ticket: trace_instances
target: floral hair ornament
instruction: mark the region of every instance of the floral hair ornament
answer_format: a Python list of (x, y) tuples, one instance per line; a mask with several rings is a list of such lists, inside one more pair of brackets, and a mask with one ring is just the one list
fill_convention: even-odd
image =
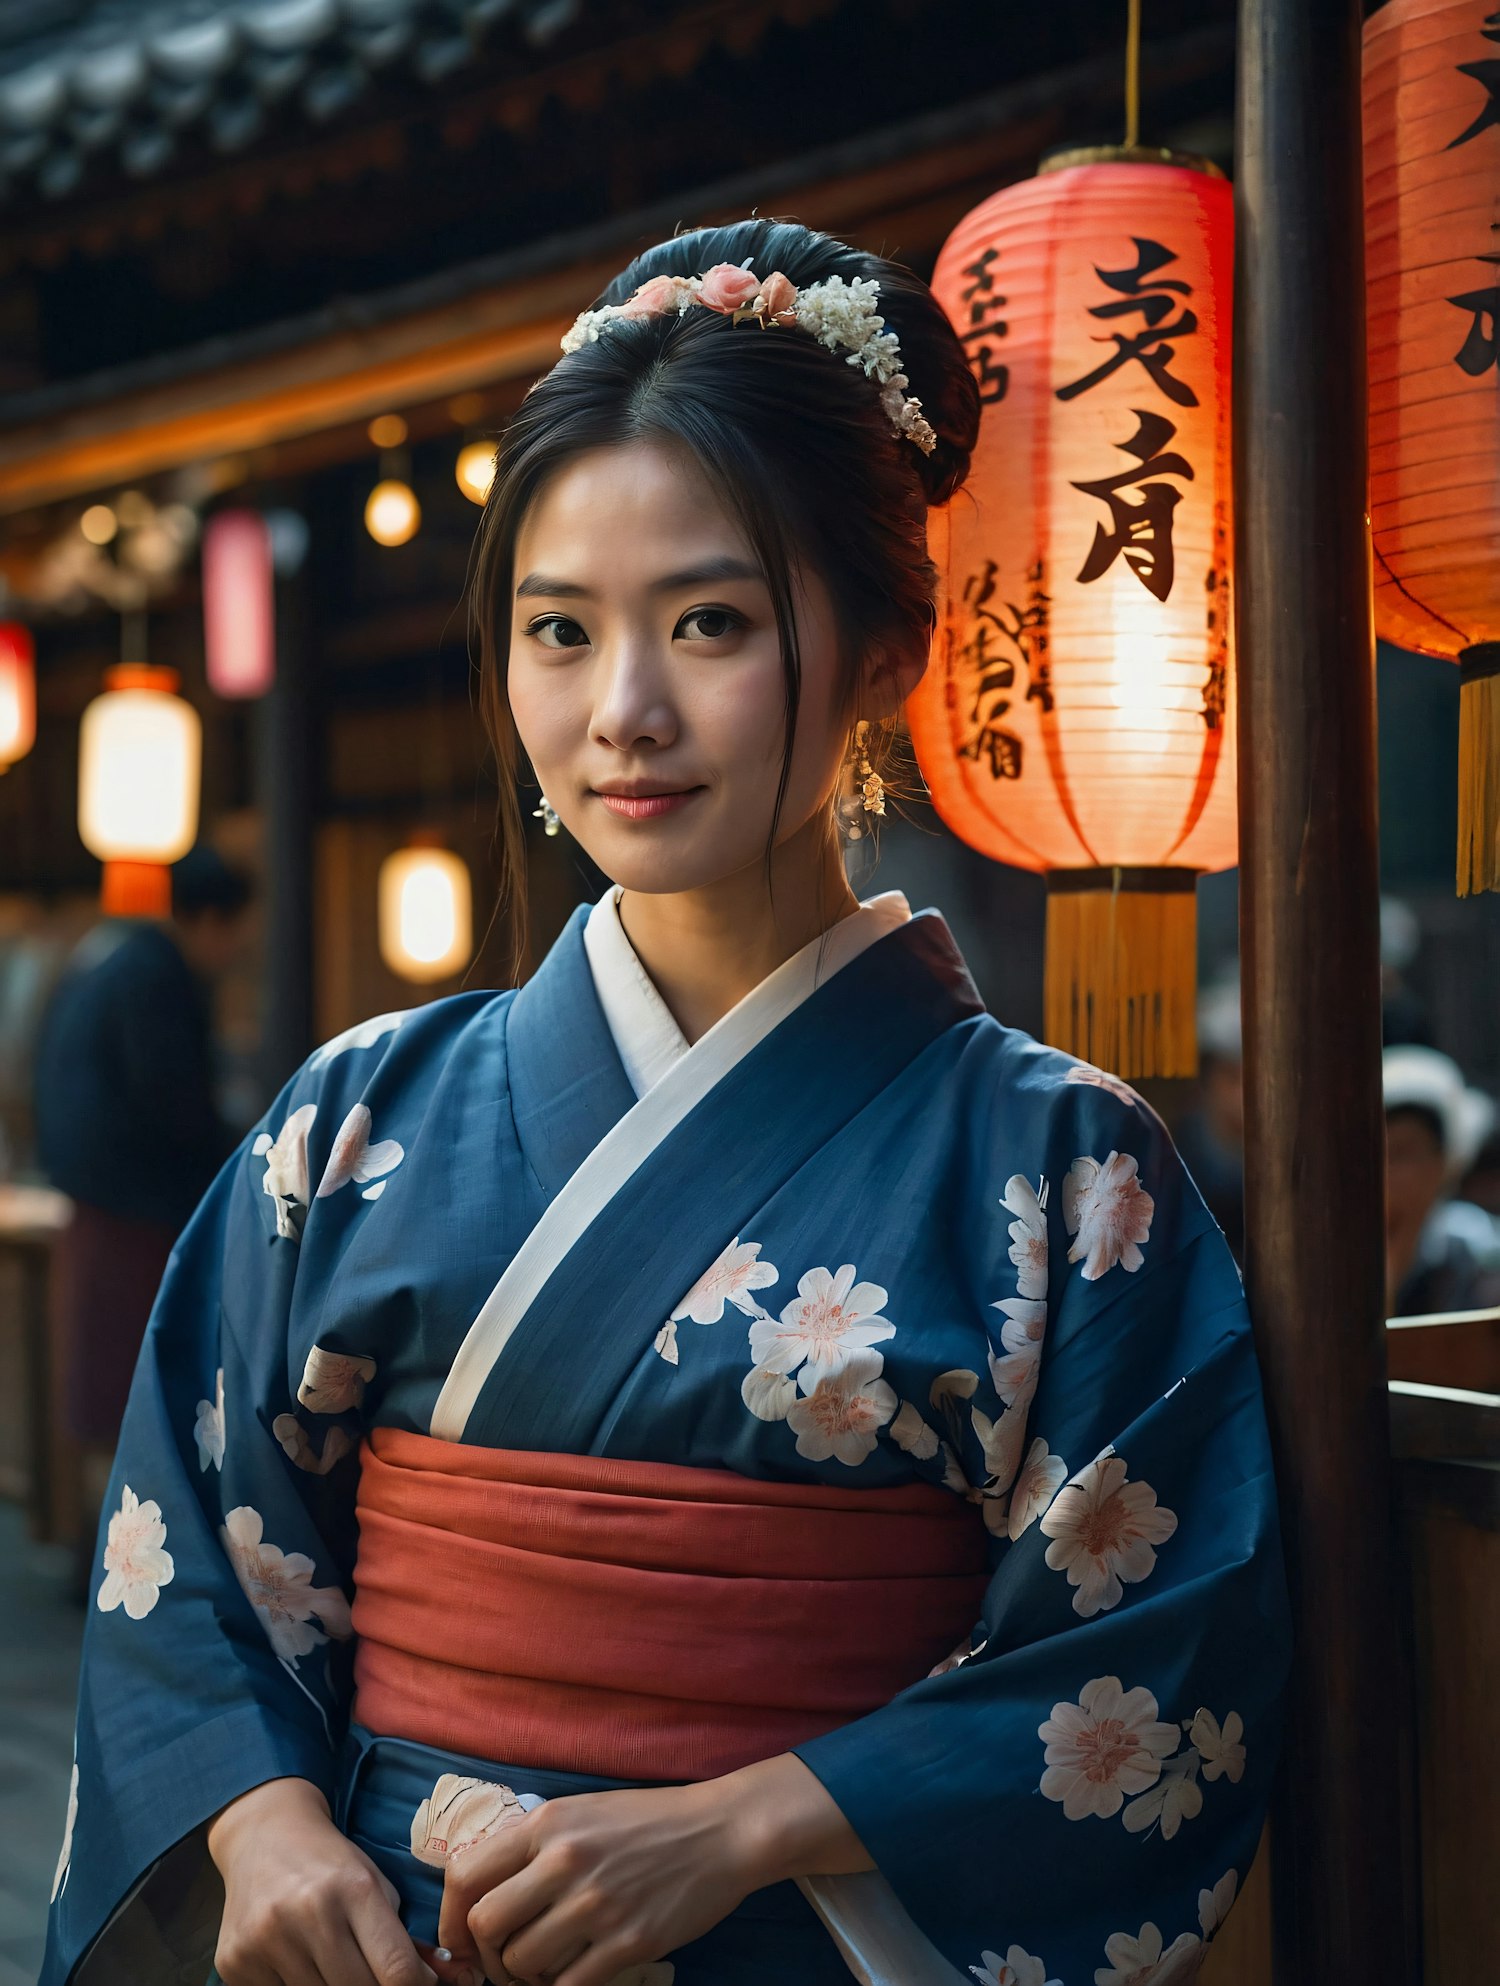
[(910, 381), (901, 369), (900, 343), (876, 308), (881, 286), (874, 279), (834, 276), (799, 289), (779, 271), (762, 280), (745, 265), (720, 264), (700, 277), (658, 276), (641, 285), (625, 303), (582, 312), (560, 343), (565, 354), (594, 342), (611, 322), (683, 313), (698, 305), (740, 322), (752, 319), (763, 328), (795, 326), (831, 350), (844, 350), (848, 362), (879, 383), (882, 406), (894, 433), (915, 443), (925, 454), (934, 452), (937, 436), (922, 414), (920, 399), (905, 393)]

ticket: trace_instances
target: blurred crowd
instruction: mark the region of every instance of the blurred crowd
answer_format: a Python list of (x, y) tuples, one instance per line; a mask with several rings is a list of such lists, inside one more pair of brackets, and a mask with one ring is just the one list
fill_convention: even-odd
[[(1425, 1007), (1405, 977), (1417, 944), (1415, 921), (1399, 902), (1382, 904), (1382, 973), (1383, 1087), (1386, 1129), (1386, 1229), (1387, 1315), (1402, 1319), (1500, 1308), (1500, 1114), (1495, 1099), (1470, 1082), (1460, 1065), (1436, 1044)], [(1227, 976), (1206, 987), (1199, 1002), (1200, 1079), (1197, 1105), (1174, 1126), (1182, 1154), (1239, 1258), (1243, 1259), (1243, 1112), (1240, 990), (1237, 979)], [(1480, 1351), (1475, 1340), (1473, 1381), (1500, 1390), (1500, 1352)], [(1490, 1331), (1487, 1344), (1500, 1346), (1500, 1331)]]

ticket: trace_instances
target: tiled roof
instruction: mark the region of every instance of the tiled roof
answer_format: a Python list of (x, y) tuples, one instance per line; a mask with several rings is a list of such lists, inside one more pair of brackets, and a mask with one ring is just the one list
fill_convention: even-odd
[(96, 172), (147, 180), (191, 146), (233, 155), (251, 146), (275, 122), (327, 123), (383, 83), (439, 85), (505, 34), (534, 46), (543, 45), (578, 16), (581, 0), (216, 0), (0, 0), (0, 202), (65, 199)]

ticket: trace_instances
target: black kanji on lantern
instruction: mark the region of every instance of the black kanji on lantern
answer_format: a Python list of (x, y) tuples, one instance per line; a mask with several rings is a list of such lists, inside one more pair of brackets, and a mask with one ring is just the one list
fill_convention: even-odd
[(1196, 313), (1175, 299), (1192, 295), (1190, 283), (1156, 273), (1178, 259), (1175, 252), (1152, 240), (1132, 237), (1138, 255), (1134, 268), (1110, 271), (1096, 266), (1096, 272), (1105, 285), (1120, 294), (1116, 299), (1091, 308), (1089, 314), (1104, 321), (1139, 315), (1143, 328), (1133, 332), (1116, 331), (1109, 335), (1116, 351), (1090, 373), (1056, 390), (1058, 399), (1067, 401), (1089, 391), (1130, 362), (1139, 363), (1166, 397), (1181, 406), (1196, 406), (1199, 399), (1191, 386), (1171, 371), (1176, 340), (1195, 334), (1199, 328)]
[(1008, 324), (999, 314), (1008, 300), (996, 290), (993, 265), (999, 260), (999, 250), (989, 247), (961, 271), (969, 280), (960, 297), (968, 312), (968, 323), (959, 330), (968, 361), (979, 385), (981, 403), (992, 404), (1003, 400), (1009, 386), (1009, 368), (999, 360), (999, 341), (1008, 334)]
[[(1446, 149), (1454, 149), (1469, 142), (1486, 130), (1500, 125), (1500, 57), (1491, 57), (1456, 65), (1458, 73), (1470, 76), (1484, 88), (1487, 99), (1467, 129), (1452, 140)], [(1481, 32), (1484, 39), (1500, 45), (1500, 9), (1488, 16)]]
[(1173, 514), (1183, 492), (1159, 477), (1173, 476), (1192, 481), (1195, 471), (1182, 453), (1163, 452), (1176, 433), (1175, 424), (1159, 414), (1132, 408), (1139, 424), (1133, 437), (1116, 446), (1136, 459), (1140, 467), (1121, 470), (1113, 476), (1073, 483), (1073, 487), (1107, 504), (1111, 515), (1110, 527), (1098, 522), (1089, 555), (1077, 576), (1079, 583), (1090, 583), (1105, 574), (1122, 553), (1129, 568), (1156, 599), (1165, 603), (1171, 592), (1175, 570), (1172, 534)]
[(1214, 507), (1212, 561), (1205, 580), (1206, 605), (1206, 631), (1208, 642), (1208, 678), (1204, 687), (1202, 713), (1207, 730), (1216, 731), (1222, 726), (1227, 708), (1230, 616), (1229, 535), (1226, 503), (1221, 500)]
[(1048, 599), (1042, 588), (1042, 568), (1039, 561), (1028, 573), (1028, 599), (1025, 608), (997, 599), (996, 562), (988, 560), (966, 580), (956, 611), (948, 671), (950, 706), (959, 708), (964, 737), (957, 754), (976, 763), (985, 760), (994, 779), (1019, 779), (1023, 764), (1023, 740), (1000, 722), (1011, 709), (1018, 667), (1028, 675), (1027, 699), (1039, 698), (1045, 711), (1053, 707), (1046, 660)]
[[(1458, 309), (1471, 313), (1471, 324), (1466, 338), (1454, 357), (1454, 362), (1471, 377), (1478, 377), (1492, 368), (1500, 369), (1500, 281), (1487, 287), (1450, 297), (1446, 300)], [(1475, 258), (1485, 263), (1500, 265), (1500, 254)]]

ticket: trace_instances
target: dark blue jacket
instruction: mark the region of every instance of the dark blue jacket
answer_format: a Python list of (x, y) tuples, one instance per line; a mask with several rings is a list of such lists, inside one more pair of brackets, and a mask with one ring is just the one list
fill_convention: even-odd
[(106, 924), (84, 941), (58, 985), (43, 1023), (36, 1059), (35, 1114), (39, 1158), (52, 1183), (74, 1198), (124, 1217), (183, 1225), (234, 1143), (214, 1108), (209, 998), (168, 931), (152, 923)]

